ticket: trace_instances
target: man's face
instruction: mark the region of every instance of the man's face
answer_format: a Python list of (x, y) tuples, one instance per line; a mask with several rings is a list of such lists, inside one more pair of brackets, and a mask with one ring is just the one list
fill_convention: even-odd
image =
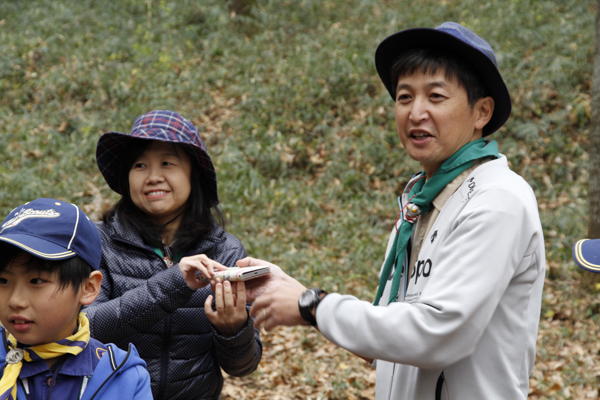
[(0, 322), (19, 342), (30, 346), (54, 342), (65, 338), (73, 334), (76, 330), (79, 311), (81, 304), (81, 290), (76, 290), (71, 286), (61, 289), (57, 273), (52, 274), (29, 269), (30, 255), (20, 254), (15, 257), (0, 274)]
[[(472, 109), (469, 104), (466, 91), (455, 79), (446, 79), (444, 70), (438, 70), (434, 75), (417, 73), (399, 78), (396, 95), (395, 114), (397, 129), (401, 142), (411, 158), (421, 163), (428, 177), (432, 176), (442, 164), (446, 160), (464, 145), (482, 137), (482, 129), (489, 120), (493, 111), (493, 100), (489, 97), (477, 101)], [(486, 102), (487, 106), (482, 106), (482, 102)], [(491, 110), (486, 110), (490, 104)]]

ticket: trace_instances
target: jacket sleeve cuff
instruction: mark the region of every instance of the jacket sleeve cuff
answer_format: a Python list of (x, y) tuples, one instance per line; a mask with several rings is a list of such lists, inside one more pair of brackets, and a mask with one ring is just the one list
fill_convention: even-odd
[(254, 340), (255, 334), (255, 329), (253, 325), (253, 320), (249, 315), (245, 324), (236, 335), (229, 337), (224, 336), (219, 333), (214, 326), (210, 325), (213, 331), (215, 341), (217, 346), (226, 348), (230, 348), (243, 346)]

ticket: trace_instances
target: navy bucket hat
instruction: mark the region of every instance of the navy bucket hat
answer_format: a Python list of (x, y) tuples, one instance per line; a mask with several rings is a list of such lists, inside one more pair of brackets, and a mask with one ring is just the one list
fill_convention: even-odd
[(573, 247), (572, 252), (575, 262), (582, 268), (591, 272), (600, 273), (600, 239), (584, 239), (576, 242)]
[(101, 239), (98, 229), (88, 216), (76, 205), (54, 199), (40, 198), (24, 204), (12, 210), (0, 226), (0, 241), (17, 247), (36, 257), (52, 261), (63, 260), (78, 256), (95, 270), (99, 269), (101, 258)]
[(110, 188), (119, 194), (123, 195), (119, 177), (122, 172), (120, 163), (123, 157), (134, 142), (140, 140), (153, 140), (183, 145), (197, 162), (201, 169), (201, 172), (206, 179), (209, 190), (208, 196), (212, 206), (218, 205), (217, 179), (215, 169), (206, 147), (197, 129), (192, 123), (176, 112), (165, 110), (155, 110), (140, 116), (136, 119), (129, 134), (114, 131), (103, 133), (98, 142), (96, 152), (96, 159), (99, 168)]
[(404, 30), (390, 36), (381, 42), (376, 51), (375, 58), (376, 67), (381, 79), (394, 101), (396, 93), (396, 82), (392, 82), (391, 69), (398, 57), (405, 52), (416, 49), (430, 49), (446, 51), (461, 57), (466, 62), (477, 72), (489, 91), (495, 103), (494, 112), (491, 119), (483, 129), (483, 136), (487, 136), (500, 128), (509, 118), (512, 106), (508, 90), (499, 72), (495, 53), (489, 44), (471, 31), (459, 24), (452, 22), (446, 22), (435, 28), (416, 28)]

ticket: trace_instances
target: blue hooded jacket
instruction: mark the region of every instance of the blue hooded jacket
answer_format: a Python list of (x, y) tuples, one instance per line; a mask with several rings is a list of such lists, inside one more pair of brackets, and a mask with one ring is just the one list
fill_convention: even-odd
[[(87, 386), (80, 400), (112, 400), (116, 399), (123, 400), (142, 400), (153, 399), (150, 384), (150, 378), (144, 361), (140, 358), (136, 349), (131, 343), (127, 351), (122, 350), (113, 344), (103, 345), (92, 338), (88, 345), (100, 347), (107, 350), (98, 363), (93, 374), (87, 382)], [(7, 344), (2, 326), (0, 328), (0, 335), (3, 340), (3, 344), (0, 348), (0, 360), (4, 361), (7, 354)], [(22, 382), (19, 380), (16, 400), (29, 400), (29, 396), (25, 392)], [(0, 377), (7, 363), (3, 362), (0, 366)]]

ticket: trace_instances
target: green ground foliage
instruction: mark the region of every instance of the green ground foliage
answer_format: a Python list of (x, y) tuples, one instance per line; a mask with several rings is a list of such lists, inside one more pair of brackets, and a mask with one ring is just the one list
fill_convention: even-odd
[[(128, 132), (136, 116), (153, 109), (172, 109), (192, 120), (203, 134), (217, 169), (222, 206), (230, 221), (229, 230), (242, 240), (250, 255), (279, 263), (307, 284), (318, 282), (324, 287), (372, 299), (387, 237), (397, 214), (396, 198), (411, 174), (420, 168), (404, 154), (395, 131), (392, 101), (377, 77), (373, 59), (375, 47), (386, 36), (401, 29), (416, 26), (433, 27), (449, 19), (463, 24), (491, 42), (513, 99), (512, 119), (494, 136), (513, 168), (531, 184), (538, 198), (546, 239), (548, 259), (559, 267), (550, 268), (549, 284), (571, 293), (561, 286), (576, 270), (569, 256), (572, 243), (585, 235), (587, 205), (587, 137), (590, 121), (590, 99), (595, 7), (595, 1), (463, 0), (378, 1), (374, 0), (255, 0), (249, 15), (233, 15), (224, 0), (125, 0), (112, 2), (92, 0), (4, 0), (0, 2), (0, 215), (6, 215), (14, 205), (39, 197), (53, 197), (77, 203), (95, 217), (117, 199), (104, 182), (95, 164), (95, 145), (102, 131)], [(565, 384), (580, 384), (582, 378), (566, 369)], [(598, 310), (588, 311), (588, 318), (597, 318)], [(545, 302), (545, 316), (553, 312)], [(557, 398), (569, 397), (560, 391)]]

